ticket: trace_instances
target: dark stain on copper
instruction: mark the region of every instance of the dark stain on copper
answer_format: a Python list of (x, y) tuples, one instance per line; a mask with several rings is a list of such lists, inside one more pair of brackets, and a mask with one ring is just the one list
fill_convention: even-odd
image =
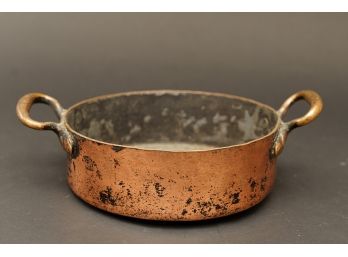
[(156, 174), (154, 174), (154, 177), (159, 178), (157, 179), (163, 180), (164, 178)]
[(78, 142), (78, 140), (74, 140), (74, 145), (73, 143), (71, 153), (70, 155), (71, 159), (75, 159), (79, 156), (80, 152), (80, 146)]
[[(210, 198), (210, 201), (205, 201), (197, 202), (198, 210), (200, 213), (202, 215), (206, 217), (212, 216), (215, 212), (213, 210), (223, 213), (223, 212), (228, 210), (228, 203), (224, 203), (220, 202), (215, 204), (212, 198)], [(240, 192), (234, 194), (234, 195), (237, 198), (233, 201), (235, 201), (235, 203), (239, 202), (239, 194)], [(193, 209), (193, 212), (195, 213), (198, 211), (195, 209)], [(234, 196), (232, 195), (231, 195), (232, 198)], [(211, 212), (213, 211), (213, 214)]]
[(250, 178), (248, 182), (252, 191), (255, 191), (255, 189), (257, 185), (256, 181), (252, 178)]
[(184, 215), (188, 213), (189, 212), (185, 209), (182, 210), (182, 215)]
[(114, 206), (115, 204), (116, 206), (116, 203), (117, 199), (113, 196), (112, 189), (112, 188), (108, 186), (105, 190), (99, 192), (99, 197), (100, 201), (101, 201), (105, 204), (110, 204)]
[(115, 167), (120, 166), (119, 161), (116, 159), (114, 159), (114, 168), (117, 168)]
[(240, 192), (236, 192), (238, 193), (233, 193), (231, 196), (231, 200), (232, 204), (236, 204), (239, 203), (240, 199), (239, 196)]
[(127, 188), (126, 190), (127, 192), (127, 196), (130, 198), (132, 198), (132, 193), (131, 195), (130, 189)]
[(261, 191), (264, 191), (265, 189), (267, 178), (267, 176), (266, 176), (261, 179), (260, 188)]
[(210, 211), (212, 210), (212, 202), (208, 201), (204, 201), (202, 202), (197, 202), (197, 205), (198, 203), (200, 213), (204, 216), (208, 216)]
[(192, 186), (189, 186), (189, 188), (187, 189), (190, 193), (192, 190)]
[(219, 204), (215, 204), (214, 206), (216, 210), (218, 210), (222, 209), (222, 206)]
[(95, 167), (96, 167), (96, 163), (88, 156), (84, 155), (83, 158), (84, 163), (85, 161), (85, 167), (87, 170), (94, 171)]
[(176, 181), (172, 179), (168, 179), (168, 182), (171, 183), (177, 184), (176, 183)]
[(124, 147), (118, 146), (114, 145), (116, 146), (112, 146), (112, 150), (116, 152), (118, 152), (124, 149)]
[(87, 170), (96, 172), (96, 174), (100, 180), (102, 178), (101, 174), (96, 164), (89, 156), (85, 155), (83, 157), (84, 164), (85, 162), (85, 167)]
[(163, 197), (164, 195), (165, 186), (164, 188), (160, 183), (156, 183), (154, 184), (156, 192), (159, 197)]
[(147, 195), (148, 194), (148, 190), (150, 185), (150, 183), (145, 183), (147, 184), (143, 184), (144, 188), (144, 194)]
[(188, 205), (192, 202), (192, 198), (191, 197), (187, 199), (186, 204), (187, 205)]

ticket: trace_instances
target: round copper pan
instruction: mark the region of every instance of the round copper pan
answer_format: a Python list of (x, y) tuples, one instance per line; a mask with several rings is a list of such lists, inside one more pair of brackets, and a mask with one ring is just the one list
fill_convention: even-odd
[[(193, 91), (157, 90), (114, 94), (85, 100), (67, 109), (62, 108), (56, 99), (41, 93), (33, 93), (23, 96), (17, 104), (17, 115), (23, 124), (33, 129), (54, 131), (58, 136), (63, 147), (68, 154), (68, 182), (73, 192), (86, 202), (98, 208), (121, 215), (152, 220), (187, 221), (209, 219), (228, 215), (248, 209), (263, 200), (270, 191), (274, 182), (276, 158), (283, 149), (288, 133), (294, 128), (308, 124), (318, 116), (322, 109), (322, 100), (318, 94), (309, 90), (299, 92), (289, 97), (278, 111), (268, 106), (252, 100), (226, 94)], [(30, 107), (37, 102), (46, 103), (55, 110), (60, 122), (40, 122), (32, 120), (29, 115)], [(281, 119), (291, 105), (301, 98), (310, 103), (310, 110), (302, 117), (285, 123)]]

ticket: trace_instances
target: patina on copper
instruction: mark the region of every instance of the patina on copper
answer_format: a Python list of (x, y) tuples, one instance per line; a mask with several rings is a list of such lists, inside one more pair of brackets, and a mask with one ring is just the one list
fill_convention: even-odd
[[(115, 94), (85, 100), (65, 110), (61, 106), (56, 99), (41, 93), (33, 93), (23, 96), (17, 104), (17, 115), (23, 124), (34, 129), (55, 131), (68, 155), (68, 182), (73, 192), (86, 202), (98, 208), (117, 214), (144, 219), (178, 221), (202, 220), (225, 216), (250, 208), (265, 198), (270, 191), (275, 179), (275, 166), (276, 158), (283, 149), (288, 133), (294, 128), (308, 124), (318, 116), (322, 109), (322, 100), (318, 94), (309, 90), (298, 92), (287, 99), (278, 111), (268, 106), (252, 100), (226, 94), (178, 90), (154, 90)], [(60, 120), (59, 123), (33, 121), (29, 115), (30, 107), (37, 102), (45, 103), (52, 106)], [(303, 117), (287, 122), (280, 120), (291, 105), (302, 98), (310, 104), (310, 111)]]

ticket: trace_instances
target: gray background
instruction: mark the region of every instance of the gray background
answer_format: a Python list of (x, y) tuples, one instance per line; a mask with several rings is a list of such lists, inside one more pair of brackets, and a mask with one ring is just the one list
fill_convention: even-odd
[[(149, 13), (135, 14), (15, 14), (0, 14), (0, 144), (0, 242), (15, 243), (271, 243), (348, 243), (348, 122), (347, 118), (348, 76), (348, 14), (241, 14), (230, 13), (212, 14), (153, 14)], [(310, 88), (318, 91), (323, 97), (325, 108), (320, 118), (310, 125), (296, 130), (290, 135), (285, 149), (278, 162), (278, 176), (273, 192), (262, 204), (243, 213), (217, 220), (196, 223), (172, 224), (140, 221), (108, 214), (90, 207), (72, 195), (65, 180), (65, 155), (53, 133), (44, 131), (36, 131), (23, 127), (15, 116), (15, 104), (19, 97), (28, 92), (41, 91), (56, 97), (65, 108), (84, 98), (115, 92), (154, 88), (195, 89), (230, 93), (256, 99), (277, 108), (290, 95), (299, 90)], [(54, 117), (52, 111), (41, 104), (33, 107), (33, 117), (44, 120)], [(289, 118), (301, 115), (308, 109), (302, 101), (292, 108)]]

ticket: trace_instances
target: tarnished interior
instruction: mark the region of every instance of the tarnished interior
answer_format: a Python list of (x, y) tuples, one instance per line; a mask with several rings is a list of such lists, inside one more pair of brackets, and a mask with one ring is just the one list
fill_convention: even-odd
[(228, 146), (247, 142), (266, 135), (272, 131), (277, 122), (277, 115), (272, 109), (238, 97), (229, 97), (221, 95), (171, 91), (159, 91), (155, 92), (141, 92), (134, 94), (123, 94), (89, 100), (75, 106), (67, 113), (67, 121), (71, 128), (83, 135), (93, 139), (110, 143), (132, 146), (145, 149), (176, 150), (203, 150), (218, 147)]

